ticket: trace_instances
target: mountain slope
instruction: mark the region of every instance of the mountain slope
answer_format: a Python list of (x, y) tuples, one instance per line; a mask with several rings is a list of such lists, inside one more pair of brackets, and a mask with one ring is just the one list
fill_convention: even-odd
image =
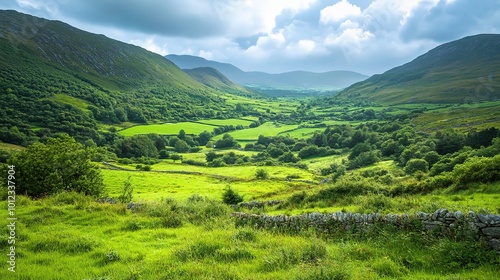
[(411, 102), (424, 102), (457, 103), (496, 100), (500, 99), (500, 88), (497, 83), (500, 73), (500, 35), (492, 34), (483, 34), (465, 38), (438, 46), (427, 53), (406, 64), (392, 69), (380, 75), (375, 75), (364, 81), (354, 84), (339, 94), (339, 98), (360, 98), (371, 101), (388, 104), (393, 104)]
[(185, 69), (184, 72), (185, 72), (194, 79), (203, 84), (214, 89), (229, 93), (234, 94), (249, 96), (254, 96), (258, 93), (249, 90), (233, 82), (216, 69), (209, 67), (199, 67), (197, 68), (189, 69)]
[(0, 115), (0, 123), (8, 127), (18, 126), (24, 133), (30, 134), (30, 127), (47, 128), (53, 132), (62, 131), (85, 138), (98, 138), (95, 133), (97, 122), (116, 123), (127, 121), (135, 122), (184, 120), (189, 118), (210, 117), (216, 113), (227, 111), (224, 100), (218, 97), (219, 92), (207, 87), (193, 79), (175, 65), (161, 56), (132, 45), (80, 30), (58, 21), (51, 21), (19, 13), (15, 11), (0, 11), (0, 104), (2, 108)]
[(304, 71), (296, 71), (277, 74), (272, 74), (254, 71), (250, 72), (245, 72), (238, 68), (230, 64), (207, 60), (200, 57), (185, 55), (167, 55), (166, 57), (181, 68), (186, 69), (201, 67), (211, 67), (216, 69), (236, 83), (254, 88), (284, 88), (307, 89), (322, 88), (330, 90), (337, 90), (348, 86), (354, 83), (369, 78), (366, 76), (355, 72), (347, 71), (333, 71), (321, 73), (316, 73)]

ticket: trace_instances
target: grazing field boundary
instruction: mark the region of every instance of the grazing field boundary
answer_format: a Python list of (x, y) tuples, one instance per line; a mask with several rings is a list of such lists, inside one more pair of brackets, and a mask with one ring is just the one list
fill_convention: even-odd
[(231, 216), (235, 218), (237, 227), (244, 226), (250, 226), (254, 228), (273, 230), (285, 233), (297, 233), (301, 231), (312, 229), (321, 234), (331, 234), (341, 231), (356, 233), (368, 233), (380, 226), (389, 225), (401, 230), (433, 232), (445, 236), (460, 239), (472, 239), (484, 241), (500, 254), (500, 215), (486, 214), (477, 214), (470, 210), (466, 215), (460, 211), (450, 213), (445, 207), (432, 213), (419, 212), (415, 215), (401, 214), (392, 214), (382, 215), (378, 213), (366, 214), (337, 212), (328, 214), (312, 213), (293, 216), (282, 215), (272, 216), (263, 214), (259, 215), (240, 212), (231, 213)]

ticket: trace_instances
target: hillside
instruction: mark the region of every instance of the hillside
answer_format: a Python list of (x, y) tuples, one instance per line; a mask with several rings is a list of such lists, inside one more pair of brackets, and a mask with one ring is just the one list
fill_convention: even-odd
[(129, 121), (142, 123), (150, 121), (175, 121), (189, 118), (212, 117), (217, 112), (227, 112), (224, 100), (218, 97), (219, 92), (207, 87), (193, 79), (172, 63), (161, 56), (138, 47), (77, 29), (62, 22), (42, 19), (12, 11), (0, 11), (0, 104), (2, 108), (0, 115), (0, 122), (8, 128), (15, 126), (23, 133), (30, 135), (33, 127), (39, 129), (48, 129), (52, 132), (66, 132), (79, 137), (99, 140), (96, 131), (98, 122), (111, 124)]
[(230, 64), (207, 60), (200, 57), (185, 55), (166, 55), (167, 58), (183, 69), (188, 69), (200, 67), (211, 67), (216, 69), (233, 81), (241, 85), (250, 87), (253, 89), (268, 92), (271, 90), (298, 91), (332, 91), (342, 89), (367, 78), (367, 76), (355, 72), (345, 71), (332, 71), (321, 73), (316, 73), (304, 71), (295, 71), (277, 74), (272, 74), (256, 71), (246, 72)]
[(496, 82), (500, 73), (500, 34), (483, 34), (465, 38), (438, 46), (427, 53), (406, 64), (392, 69), (380, 75), (375, 75), (364, 81), (355, 84), (344, 90), (338, 97), (351, 99), (357, 98), (385, 104), (396, 104), (412, 102), (449, 103), (462, 103), (499, 100), (500, 96), (500, 88)]
[(259, 93), (254, 92), (239, 85), (233, 82), (219, 71), (213, 68), (209, 67), (199, 67), (192, 69), (185, 69), (184, 72), (185, 72), (194, 79), (203, 84), (211, 88), (225, 92), (235, 94), (247, 96), (255, 96)]

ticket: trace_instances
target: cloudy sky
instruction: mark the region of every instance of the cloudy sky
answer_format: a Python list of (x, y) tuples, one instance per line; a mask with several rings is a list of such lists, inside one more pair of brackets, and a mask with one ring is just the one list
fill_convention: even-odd
[(500, 0), (215, 0), (211, 1), (205, 0), (1, 0), (0, 9), (11, 9), (46, 18), (60, 20), (84, 30), (105, 35), (121, 41), (141, 46), (158, 54), (187, 54), (199, 56), (212, 60), (231, 63), (246, 71), (254, 70), (275, 73), (297, 70), (305, 70), (319, 72), (333, 70), (350, 70), (369, 75), (382, 72), (411, 60), (438, 45), (470, 35), (482, 33), (500, 33)]

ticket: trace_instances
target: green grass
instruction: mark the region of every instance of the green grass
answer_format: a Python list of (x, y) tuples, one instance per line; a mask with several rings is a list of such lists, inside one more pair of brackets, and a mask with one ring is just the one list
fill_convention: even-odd
[[(258, 127), (235, 131), (229, 133), (234, 139), (239, 140), (258, 140), (259, 135), (268, 136), (275, 136), (282, 133), (296, 129), (299, 125), (276, 125), (270, 122), (266, 122)], [(213, 138), (216, 140), (221, 139), (224, 135), (219, 135)]]
[(288, 135), (293, 138), (302, 139), (306, 139), (312, 137), (315, 132), (321, 132), (325, 130), (327, 128), (299, 128), (294, 130), (280, 133), (279, 135)]
[(154, 124), (150, 125), (139, 125), (135, 126), (119, 131), (118, 133), (123, 136), (131, 136), (141, 134), (156, 133), (162, 135), (175, 135), (179, 133), (179, 131), (183, 129), (187, 134), (199, 134), (205, 131), (211, 132), (214, 128), (214, 126), (205, 124), (190, 122), (181, 122), (177, 123)]
[(137, 125), (120, 130), (118, 134), (125, 136), (131, 136), (141, 134), (156, 133), (162, 135), (177, 135), (182, 128), (187, 134), (199, 134), (204, 131), (212, 132), (215, 127), (220, 126), (227, 126), (231, 125), (235, 126), (239, 125), (248, 126), (255, 120), (259, 118), (249, 117), (238, 119), (209, 119), (201, 120), (194, 122), (165, 123), (163, 124)]
[[(165, 163), (152, 166), (158, 172), (121, 171), (109, 170), (102, 170), (104, 182), (107, 187), (109, 196), (118, 197), (122, 190), (125, 180), (130, 176), (134, 191), (134, 198), (141, 200), (154, 200), (167, 197), (178, 199), (185, 199), (194, 194), (198, 194), (216, 199), (220, 198), (225, 188), (230, 186), (243, 195), (246, 201), (261, 198), (279, 198), (287, 194), (289, 190), (296, 190), (297, 186), (305, 185), (301, 183), (291, 182), (284, 180), (287, 176), (293, 176), (305, 180), (313, 180), (313, 175), (300, 169), (285, 167), (258, 167), (266, 170), (274, 180), (255, 180), (255, 173), (258, 168), (254, 166), (227, 167), (213, 168), (192, 166), (182, 164)], [(167, 173), (159, 170), (178, 171), (186, 171), (194, 174)]]
[[(20, 196), (18, 200), (16, 232), (18, 240), (16, 244), (17, 270), (15, 277), (6, 269), (0, 270), (0, 279), (312, 279), (489, 279), (497, 279), (500, 275), (494, 255), (475, 242), (456, 242), (415, 233), (384, 230), (367, 237), (340, 233), (334, 238), (316, 236), (313, 232), (303, 232), (297, 235), (290, 235), (244, 227), (236, 228), (229, 214), (233, 209), (212, 201), (158, 200), (135, 210), (127, 210), (125, 205), (100, 204), (79, 195), (69, 193), (33, 200)], [(6, 211), (0, 214), (0, 226), (6, 227)], [(483, 264), (467, 257), (472, 255), (481, 256)], [(7, 250), (5, 239), (2, 238), (2, 249)], [(1, 206), (6, 209), (6, 201)]]
[(500, 102), (483, 102), (485, 103), (472, 104), (456, 105), (452, 107), (441, 108), (429, 112), (425, 112), (413, 120), (413, 123), (417, 125), (420, 129), (427, 131), (434, 131), (444, 129), (451, 127), (466, 132), (473, 128), (480, 130), (492, 127), (500, 128), (500, 119), (498, 115), (500, 108)]
[(72, 105), (86, 112), (90, 112), (90, 110), (88, 110), (88, 104), (84, 101), (80, 99), (64, 94), (54, 94), (53, 99), (55, 100), (63, 103)]
[(227, 126), (231, 125), (236, 126), (238, 125), (249, 126), (253, 121), (248, 120), (244, 119), (212, 119), (208, 120), (200, 120), (196, 122), (198, 123), (207, 124), (217, 126)]
[(24, 149), (24, 147), (17, 145), (6, 143), (0, 142), (0, 150), (18, 151)]
[(303, 162), (307, 164), (310, 170), (318, 173), (323, 169), (330, 167), (330, 165), (335, 163), (340, 164), (342, 163), (342, 159), (346, 159), (347, 161), (347, 155), (340, 156), (338, 155), (333, 155), (331, 156), (314, 158), (304, 159)]

